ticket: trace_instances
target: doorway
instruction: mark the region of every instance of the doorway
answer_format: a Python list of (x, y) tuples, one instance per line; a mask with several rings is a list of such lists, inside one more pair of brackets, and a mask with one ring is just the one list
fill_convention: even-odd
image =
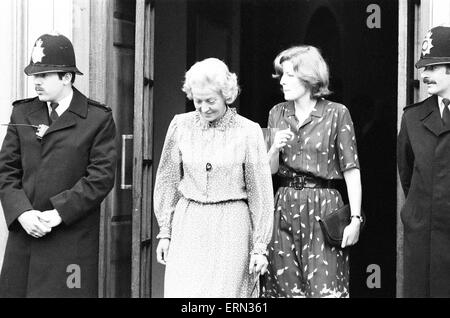
[(144, 0), (129, 1), (125, 0), (91, 1), (91, 10), (98, 19), (92, 22), (91, 32), (102, 36), (93, 36), (90, 44), (91, 56), (91, 75), (90, 90), (94, 99), (105, 101), (112, 109), (117, 130), (116, 147), (118, 151), (118, 159), (115, 186), (103, 204), (101, 220), (99, 271), (99, 297), (150, 297), (151, 243), (151, 200), (153, 157), (153, 55), (154, 9), (153, 2)]
[[(95, 1), (109, 17), (106, 22), (117, 34), (108, 33), (110, 44), (120, 34), (120, 39), (127, 44), (132, 39), (135, 44), (124, 45), (119, 42), (104, 48), (106, 58), (102, 65), (116, 61), (105, 68), (116, 70), (105, 75), (108, 80), (104, 94), (120, 123), (120, 135), (134, 135), (118, 139), (119, 150), (125, 147), (125, 156), (119, 167), (125, 163), (125, 185), (132, 185), (131, 190), (119, 190), (121, 183), (117, 184), (112, 196), (106, 204), (112, 214), (105, 217), (105, 232), (104, 271), (101, 275), (107, 296), (162, 297), (164, 268), (153, 259), (157, 242), (156, 237), (158, 227), (152, 215), (151, 199), (152, 184), (168, 125), (175, 114), (193, 110), (192, 106), (180, 90), (185, 71), (196, 61), (211, 56), (221, 57), (238, 76), (242, 90), (238, 103), (240, 114), (266, 127), (270, 108), (283, 100), (277, 83), (273, 78), (273, 59), (282, 49), (299, 44), (310, 44), (319, 46), (330, 66), (332, 99), (349, 107), (356, 129), (363, 185), (363, 206), (369, 222), (358, 244), (351, 250), (351, 297), (395, 297), (396, 247), (396, 177), (395, 157), (397, 116), (397, 71), (398, 1), (386, 0), (377, 1), (382, 13), (380, 28), (369, 28), (366, 22), (368, 17), (367, 8), (372, 1), (360, 0), (245, 0), (215, 1), (209, 0), (175, 1), (161, 0), (113, 1)], [(381, 271), (381, 285), (373, 287), (367, 284), (369, 265), (377, 265)], [(130, 17), (129, 12), (143, 12), (147, 12), (141, 22)], [(154, 15), (154, 42), (151, 35), (152, 11)], [(131, 31), (134, 24), (135, 30), (148, 30), (138, 36)], [(135, 65), (145, 66), (143, 70), (136, 70)], [(141, 39), (141, 47), (137, 48), (137, 39)], [(152, 44), (155, 52), (152, 59)]]
[[(351, 248), (350, 297), (395, 297), (396, 279), (396, 151), (397, 117), (398, 1), (377, 1), (381, 22), (378, 28), (368, 24), (372, 1), (356, 0), (334, 1), (313, 1), (291, 0), (275, 1), (263, 0), (259, 1), (243, 1), (241, 9), (241, 40), (240, 77), (242, 88), (240, 110), (243, 115), (266, 127), (269, 109), (283, 100), (277, 81), (272, 79), (274, 58), (280, 51), (294, 45), (305, 44), (315, 45), (321, 50), (330, 68), (330, 88), (334, 93), (328, 99), (342, 103), (350, 110), (356, 132), (363, 190), (363, 208), (367, 217), (367, 225), (357, 245)], [(368, 284), (368, 279), (374, 268), (378, 270), (379, 284)]]

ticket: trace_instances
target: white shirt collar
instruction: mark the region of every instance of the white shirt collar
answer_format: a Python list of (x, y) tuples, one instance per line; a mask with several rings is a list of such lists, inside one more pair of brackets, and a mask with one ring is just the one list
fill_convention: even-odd
[[(73, 90), (71, 90), (69, 94), (58, 102), (59, 106), (56, 109), (58, 116), (61, 116), (69, 107), (73, 97)], [(47, 101), (47, 105), (49, 113), (50, 114), (52, 110), (52, 109), (50, 105), (52, 103), (48, 102)]]

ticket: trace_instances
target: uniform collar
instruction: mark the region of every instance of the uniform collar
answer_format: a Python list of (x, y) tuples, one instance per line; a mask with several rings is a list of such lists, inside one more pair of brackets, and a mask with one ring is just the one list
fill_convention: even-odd
[[(73, 90), (71, 89), (69, 94), (58, 102), (58, 106), (56, 109), (58, 116), (61, 116), (69, 107), (73, 97)], [(51, 111), (52, 113), (51, 103), (52, 102), (47, 102), (47, 107), (50, 115)]]
[(450, 127), (446, 127), (442, 126), (442, 121), (440, 113), (439, 115), (438, 98), (435, 94), (422, 102), (422, 106), (418, 109), (419, 113), (418, 114), (418, 118), (422, 121), (424, 126), (434, 134), (437, 136), (439, 136), (446, 132), (450, 131)]
[(438, 97), (435, 95), (433, 95), (423, 101), (422, 103), (422, 107), (419, 108), (419, 116), (420, 120), (424, 121), (426, 119), (434, 112), (438, 112), (439, 111), (438, 102)]
[[(69, 107), (66, 112), (63, 113), (58, 120), (53, 123), (47, 130), (44, 136), (48, 135), (53, 133), (76, 125), (77, 121), (77, 117), (87, 118), (88, 105), (87, 104), (87, 98), (76, 89), (74, 88), (73, 92), (73, 96)], [(31, 104), (27, 113), (27, 118), (30, 124), (37, 126), (44, 124), (48, 124), (48, 114), (47, 103), (38, 100)]]
[[(86, 95), (85, 96), (74, 87), (73, 88), (73, 95), (67, 110), (83, 118), (87, 118), (87, 112), (88, 108)], [(37, 98), (30, 106), (28, 112), (29, 115), (36, 112), (40, 112), (47, 111), (47, 103), (38, 100)]]
[(85, 96), (74, 87), (73, 88), (73, 97), (69, 107), (68, 110), (73, 113), (83, 118), (87, 117), (88, 108), (88, 104), (87, 97)]

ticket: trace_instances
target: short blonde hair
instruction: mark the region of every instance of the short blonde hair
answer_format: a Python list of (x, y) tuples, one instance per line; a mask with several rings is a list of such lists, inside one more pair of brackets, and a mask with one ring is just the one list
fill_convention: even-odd
[(296, 46), (285, 50), (278, 54), (274, 61), (275, 75), (272, 76), (275, 78), (279, 78), (283, 75), (282, 63), (289, 60), (293, 65), (296, 75), (311, 92), (312, 97), (319, 98), (331, 94), (331, 92), (328, 87), (329, 85), (329, 70), (328, 66), (317, 48), (312, 46), (303, 45), (301, 46)]
[(236, 74), (230, 72), (226, 64), (222, 61), (216, 58), (207, 58), (194, 64), (185, 74), (185, 80), (182, 87), (182, 91), (186, 93), (188, 99), (192, 100), (192, 88), (195, 87), (213, 86), (223, 97), (225, 101), (228, 105), (233, 103), (239, 94), (239, 88)]

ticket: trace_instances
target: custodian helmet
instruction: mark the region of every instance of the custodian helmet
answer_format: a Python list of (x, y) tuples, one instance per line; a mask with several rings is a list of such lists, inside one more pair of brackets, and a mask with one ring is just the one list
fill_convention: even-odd
[(421, 56), (418, 62), (415, 64), (416, 68), (421, 68), (429, 65), (446, 64), (450, 64), (450, 27), (439, 26), (433, 28), (427, 33), (423, 42), (422, 47)]
[(24, 70), (25, 74), (30, 75), (53, 72), (73, 72), (80, 75), (83, 75), (76, 66), (75, 54), (73, 46), (70, 40), (66, 37), (60, 34), (44, 34), (37, 39), (33, 48), (32, 54), (29, 65)]

